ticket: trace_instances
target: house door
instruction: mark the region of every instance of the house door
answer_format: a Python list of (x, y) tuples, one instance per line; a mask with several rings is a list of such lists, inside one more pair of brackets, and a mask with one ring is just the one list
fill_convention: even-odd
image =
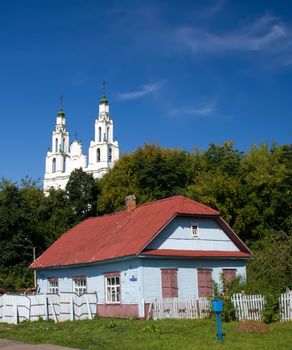
[(197, 270), (198, 278), (198, 296), (201, 297), (207, 297), (212, 295), (212, 269), (199, 269)]
[(177, 269), (161, 269), (161, 273), (162, 291), (162, 297), (165, 298), (169, 298), (178, 297), (178, 293), (177, 276)]

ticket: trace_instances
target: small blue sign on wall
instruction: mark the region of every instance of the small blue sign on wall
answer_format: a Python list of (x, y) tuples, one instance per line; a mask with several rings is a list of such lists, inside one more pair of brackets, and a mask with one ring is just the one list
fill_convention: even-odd
[(137, 281), (137, 277), (133, 276), (129, 279), (129, 280), (133, 282), (136, 282)]

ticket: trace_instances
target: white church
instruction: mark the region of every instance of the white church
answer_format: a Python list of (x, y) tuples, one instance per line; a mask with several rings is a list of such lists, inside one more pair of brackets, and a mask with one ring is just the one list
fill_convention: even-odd
[(89, 146), (88, 157), (83, 154), (81, 141), (75, 140), (70, 146), (69, 137), (69, 133), (66, 126), (65, 112), (63, 111), (62, 102), (60, 110), (57, 114), (55, 129), (52, 134), (52, 148), (47, 152), (44, 179), (44, 191), (46, 192), (52, 187), (56, 189), (65, 189), (66, 185), (73, 170), (80, 168), (87, 173), (92, 174), (94, 178), (100, 178), (113, 167), (114, 163), (119, 159), (119, 148), (118, 141), (114, 140), (113, 129), (113, 121), (109, 112), (109, 105), (108, 101), (104, 95), (100, 101), (99, 106), (99, 111), (95, 121), (95, 131), (94, 140), (91, 141)]

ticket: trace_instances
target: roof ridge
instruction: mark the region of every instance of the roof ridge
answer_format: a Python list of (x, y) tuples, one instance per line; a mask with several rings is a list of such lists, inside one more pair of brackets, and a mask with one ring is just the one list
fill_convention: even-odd
[(153, 204), (154, 203), (170, 200), (174, 199), (176, 197), (181, 197), (185, 198), (189, 199), (188, 198), (182, 195), (175, 195), (170, 197), (158, 199), (157, 200), (153, 200), (149, 202), (141, 203), (143, 204), (138, 205), (138, 207), (140, 207)]
[(220, 215), (220, 211), (209, 206), (205, 204), (189, 198), (184, 196), (183, 196), (185, 200), (192, 201), (190, 202), (195, 202), (196, 204), (197, 205), (202, 208), (207, 208), (218, 213), (218, 215)]
[[(139, 208), (143, 206), (150, 205), (154, 203), (170, 200), (176, 197), (180, 197), (185, 198), (191, 200), (191, 199), (182, 195), (176, 195), (169, 197), (165, 198), (157, 199), (152, 200), (149, 202), (142, 203), (136, 206), (136, 208)], [(107, 213), (102, 215), (93, 216), (89, 217), (82, 221), (84, 221), (90, 219), (95, 219), (101, 217), (111, 216), (123, 213), (123, 212), (128, 213), (126, 209), (124, 209), (122, 210), (116, 211), (111, 213)]]
[[(136, 206), (136, 209), (139, 208), (146, 206), (151, 205), (155, 203), (158, 203), (175, 199), (176, 198), (189, 201), (190, 202), (194, 202), (199, 206), (202, 208), (208, 208), (212, 210), (217, 212), (220, 216), (220, 212), (217, 210), (205, 204), (199, 202), (195, 200), (180, 194), (176, 195), (174, 195), (170, 197), (158, 199), (156, 201), (155, 199), (148, 202), (143, 203)], [(129, 212), (125, 209), (122, 210), (102, 215), (98, 215), (94, 217), (90, 217), (84, 220), (92, 219), (95, 219), (100, 217), (104, 217), (118, 215), (124, 213), (128, 214), (127, 213)]]

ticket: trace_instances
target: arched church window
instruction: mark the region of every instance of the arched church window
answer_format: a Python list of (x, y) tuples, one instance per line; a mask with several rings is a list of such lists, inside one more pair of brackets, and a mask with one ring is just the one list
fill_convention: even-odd
[(108, 157), (108, 161), (111, 162), (112, 160), (112, 148), (109, 148)]
[(63, 138), (62, 147), (63, 152), (65, 152), (65, 138)]
[(63, 163), (63, 172), (66, 172), (66, 159), (64, 156)]
[(96, 161), (99, 162), (100, 162), (100, 148), (97, 148), (96, 157)]
[(109, 141), (109, 127), (107, 127), (107, 137), (106, 138), (108, 143)]
[(57, 154), (58, 150), (58, 140), (56, 137), (55, 142), (55, 151)]
[(101, 126), (100, 128), (99, 126), (99, 134), (98, 138), (99, 142), (101, 142), (102, 136)]
[(53, 173), (56, 172), (56, 158), (53, 158), (52, 163), (52, 171)]

